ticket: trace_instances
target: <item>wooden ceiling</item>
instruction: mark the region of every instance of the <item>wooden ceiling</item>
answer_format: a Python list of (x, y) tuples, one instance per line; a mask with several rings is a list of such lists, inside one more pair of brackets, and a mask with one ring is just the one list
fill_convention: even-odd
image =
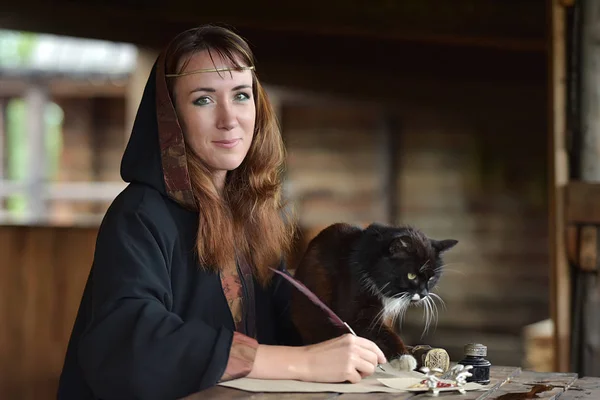
[(546, 22), (546, 2), (542, 0), (358, 0), (306, 0), (301, 2), (256, 0), (252, 1), (235, 0), (206, 2), (186, 0), (161, 1), (153, 0), (138, 1), (126, 0), (87, 0), (21, 1), (9, 0), (3, 4), (0, 14), (0, 27), (31, 30), (126, 41), (153, 46), (162, 46), (172, 33), (201, 23), (218, 22), (230, 24), (243, 31), (277, 35), (301, 34), (311, 36), (358, 37), (462, 45), (487, 46), (527, 50), (540, 50), (545, 48)]
[(174, 0), (169, 2), (153, 0), (53, 0), (8, 0), (3, 3), (0, 13), (0, 27), (6, 28), (129, 42), (144, 46), (160, 48), (178, 31), (204, 23), (228, 24), (249, 40), (256, 54), (263, 79), (267, 77), (275, 84), (291, 84), (290, 73), (305, 88), (319, 90), (326, 86), (339, 92), (352, 93), (347, 83), (330, 81), (343, 80), (342, 76), (371, 75), (365, 85), (395, 79), (403, 82), (421, 79), (425, 80), (433, 74), (455, 81), (482, 81), (490, 78), (511, 81), (545, 80), (547, 60), (547, 2), (542, 0), (306, 0), (301, 2), (257, 0), (253, 1), (208, 1)]

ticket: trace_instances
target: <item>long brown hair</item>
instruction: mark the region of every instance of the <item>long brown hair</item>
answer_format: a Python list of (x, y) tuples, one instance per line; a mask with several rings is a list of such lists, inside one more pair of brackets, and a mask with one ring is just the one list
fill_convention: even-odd
[[(289, 253), (294, 231), (294, 223), (285, 217), (281, 193), (283, 165), (285, 160), (285, 152), (276, 116), (269, 99), (253, 70), (253, 92), (256, 109), (255, 132), (250, 148), (244, 160), (238, 168), (228, 172), (222, 198), (218, 193), (212, 180), (210, 168), (186, 146), (186, 155), (193, 194), (198, 205), (199, 219), (196, 249), (202, 266), (215, 270), (235, 262), (236, 255), (244, 258), (252, 266), (255, 276), (261, 285), (266, 285), (272, 274), (268, 267), (275, 267)], [(203, 51), (218, 54), (238, 67), (254, 65), (254, 57), (246, 41), (230, 30), (222, 27), (207, 25), (183, 32), (174, 39), (166, 53), (165, 74), (181, 73), (192, 54)], [(173, 82), (169, 79), (168, 86), (170, 94), (173, 99)]]

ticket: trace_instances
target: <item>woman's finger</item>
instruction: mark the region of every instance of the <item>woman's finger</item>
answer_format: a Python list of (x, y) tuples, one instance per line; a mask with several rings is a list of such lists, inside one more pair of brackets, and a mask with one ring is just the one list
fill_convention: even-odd
[(353, 360), (354, 362), (354, 367), (361, 377), (364, 377), (372, 375), (375, 371), (376, 364), (374, 364), (360, 357), (358, 357)]
[(373, 342), (367, 339), (360, 337), (358, 337), (357, 344), (362, 347), (376, 354), (377, 356), (377, 363), (382, 364), (387, 363), (386, 357), (385, 356), (379, 347)]

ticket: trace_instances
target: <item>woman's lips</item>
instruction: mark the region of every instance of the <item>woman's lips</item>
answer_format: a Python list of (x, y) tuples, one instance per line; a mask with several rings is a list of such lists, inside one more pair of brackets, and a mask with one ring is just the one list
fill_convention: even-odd
[(229, 149), (233, 148), (234, 147), (239, 143), (241, 139), (235, 139), (231, 140), (227, 140), (213, 141), (214, 144), (218, 147)]

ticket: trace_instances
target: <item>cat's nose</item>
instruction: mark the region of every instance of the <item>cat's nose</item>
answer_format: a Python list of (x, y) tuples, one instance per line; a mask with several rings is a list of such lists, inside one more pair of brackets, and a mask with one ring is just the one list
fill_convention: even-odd
[(424, 298), (428, 296), (428, 291), (427, 289), (424, 289), (420, 290), (419, 294), (421, 298)]

